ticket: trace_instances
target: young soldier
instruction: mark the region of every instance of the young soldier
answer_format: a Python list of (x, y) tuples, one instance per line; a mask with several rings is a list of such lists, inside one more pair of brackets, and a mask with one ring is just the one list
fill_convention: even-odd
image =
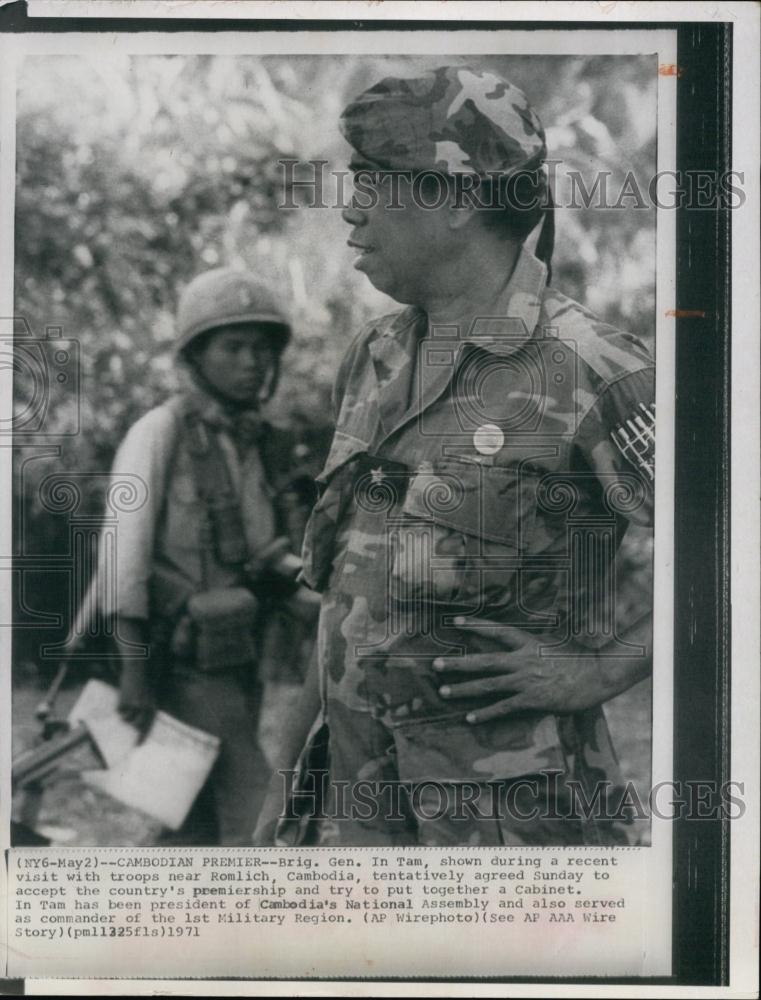
[[(335, 385), (336, 432), (304, 548), (304, 577), (323, 594), (318, 643), (320, 678), (308, 685), (301, 730), (295, 724), (281, 763), (288, 768), (316, 704), (329, 729), (329, 793), (342, 788), (339, 819), (323, 827), (323, 841), (345, 844), (569, 844), (610, 842), (620, 836), (612, 823), (572, 815), (571, 780), (576, 781), (587, 799), (618, 784), (617, 764), (601, 705), (648, 673), (648, 624), (614, 620), (612, 578), (615, 554), (628, 521), (649, 522), (652, 499), (654, 367), (642, 343), (602, 322), (548, 284), (553, 216), (542, 165), (547, 153), (543, 128), (522, 92), (501, 77), (464, 66), (447, 66), (415, 79), (385, 79), (355, 99), (342, 115), (342, 129), (352, 148), (358, 195), (344, 214), (357, 255), (355, 267), (406, 308), (373, 322), (351, 343)], [(283, 804), (282, 782), (262, 818), (257, 843), (274, 836), (273, 811)], [(523, 244), (540, 222), (544, 225), (534, 254)]]
[[(241, 845), (250, 843), (269, 771), (257, 741), (262, 685), (258, 670), (269, 623), (278, 622), (288, 590), (272, 567), (300, 542), (299, 519), (306, 520), (304, 495), (292, 464), (294, 441), (264, 421), (260, 409), (276, 388), (281, 356), (292, 331), (270, 292), (250, 274), (222, 267), (197, 276), (181, 294), (177, 317), (177, 357), (188, 374), (189, 387), (145, 415), (131, 428), (116, 455), (113, 473), (139, 474), (147, 488), (147, 502), (139, 509), (120, 516), (114, 564), (114, 606), (105, 610), (116, 617), (117, 646), (122, 657), (120, 711), (124, 718), (144, 730), (157, 706), (184, 722), (221, 738), (219, 759), (175, 843)], [(134, 645), (150, 643), (150, 658), (135, 657)], [(291, 650), (298, 649), (297, 635), (290, 633)]]

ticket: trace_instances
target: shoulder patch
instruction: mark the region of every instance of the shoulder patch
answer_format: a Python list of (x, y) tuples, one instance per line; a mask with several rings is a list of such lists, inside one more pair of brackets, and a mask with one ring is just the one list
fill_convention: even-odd
[(621, 453), (632, 466), (645, 475), (651, 483), (654, 479), (655, 441), (655, 405), (646, 406), (640, 402), (631, 413), (611, 431), (611, 438)]

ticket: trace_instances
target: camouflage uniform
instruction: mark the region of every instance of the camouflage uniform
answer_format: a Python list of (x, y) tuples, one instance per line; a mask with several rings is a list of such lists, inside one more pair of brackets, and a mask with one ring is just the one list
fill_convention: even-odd
[[(609, 573), (627, 521), (649, 522), (651, 513), (653, 362), (636, 338), (616, 330), (546, 284), (547, 267), (524, 248), (497, 301), (469, 330), (430, 326), (425, 312), (414, 306), (371, 323), (352, 344), (341, 366), (335, 387), (336, 433), (321, 479), (323, 492), (309, 522), (304, 552), (305, 578), (324, 594), (318, 639), (324, 715), (330, 727), (331, 781), (470, 782), (485, 783), (559, 771), (559, 784), (538, 797), (557, 807), (566, 795), (565, 778), (619, 780), (617, 762), (601, 707), (561, 717), (532, 711), (472, 726), (465, 714), (494, 699), (442, 699), (438, 688), (458, 676), (432, 671), (432, 660), (500, 648), (493, 632), (472, 628), (480, 619), (517, 626), (543, 638), (562, 657), (565, 643), (615, 644)], [(444, 68), (419, 81), (384, 81), (360, 97), (343, 115), (346, 135), (365, 159), (389, 169), (506, 170), (544, 156), (543, 131), (521, 92), (495, 77), (460, 68)], [(350, 844), (545, 843), (602, 842), (613, 835), (601, 823), (422, 820), (403, 808), (397, 818), (336, 823), (327, 838)]]

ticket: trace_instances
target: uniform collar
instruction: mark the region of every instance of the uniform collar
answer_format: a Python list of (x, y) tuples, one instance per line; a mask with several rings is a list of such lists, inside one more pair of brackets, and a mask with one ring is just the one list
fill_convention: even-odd
[(486, 315), (475, 299), (473, 313), (478, 318), (464, 334), (454, 326), (429, 327), (425, 311), (414, 307), (406, 309), (375, 329), (368, 346), (375, 374), (375, 400), (382, 430), (387, 437), (433, 404), (446, 390), (454, 375), (455, 361), (464, 345), (472, 344), (499, 356), (510, 355), (524, 345), (532, 336), (537, 325), (547, 273), (545, 265), (522, 247), (509, 278)]
[[(524, 247), (521, 247), (512, 273), (487, 313), (476, 300), (473, 304), (473, 320), (468, 330), (462, 331), (459, 337), (462, 343), (478, 346), (494, 354), (502, 356), (511, 354), (531, 338), (538, 321), (547, 274), (546, 266)], [(431, 335), (437, 337), (437, 331), (432, 328)]]
[[(473, 314), (478, 317), (466, 331), (458, 331), (452, 325), (429, 328), (428, 333), (433, 339), (447, 342), (449, 348), (454, 339), (463, 344), (473, 344), (499, 355), (511, 354), (531, 338), (538, 321), (547, 279), (547, 267), (522, 245), (511, 274), (488, 315), (478, 314), (483, 307), (474, 301)], [(407, 346), (405, 342), (423, 328), (426, 318), (425, 312), (418, 307), (411, 306), (394, 315), (381, 334), (384, 337), (392, 337)]]
[[(538, 322), (548, 275), (547, 266), (522, 245), (513, 272), (500, 298), (500, 315), (511, 319), (516, 324), (516, 334), (524, 341), (531, 337)], [(490, 350), (500, 349), (497, 342)]]

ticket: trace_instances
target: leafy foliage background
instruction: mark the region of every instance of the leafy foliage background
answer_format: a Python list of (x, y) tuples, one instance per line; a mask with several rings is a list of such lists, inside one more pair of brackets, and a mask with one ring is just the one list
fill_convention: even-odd
[[(280, 157), (327, 160), (326, 170), (345, 170), (349, 152), (336, 126), (341, 109), (353, 95), (388, 74), (411, 75), (442, 60), (427, 57), (305, 56), (124, 56), (105, 51), (98, 57), (29, 57), (24, 64), (18, 90), (15, 256), (15, 308), (39, 338), (51, 324), (80, 343), (81, 375), (78, 392), (51, 379), (43, 436), (27, 438), (32, 445), (80, 426), (79, 434), (58, 439), (60, 454), (40, 454), (15, 476), (15, 512), (24, 518), (22, 546), (26, 551), (63, 552), (67, 544), (67, 519), (40, 507), (39, 484), (52, 471), (105, 471), (126, 427), (173, 389), (176, 377), (172, 367), (173, 315), (179, 290), (197, 271), (224, 263), (249, 267), (277, 287), (296, 328), (273, 416), (314, 434), (330, 420), (329, 393), (338, 362), (350, 338), (369, 316), (396, 307), (354, 270), (345, 227), (336, 208), (279, 210), (284, 197)], [(556, 160), (556, 201), (568, 200), (567, 170), (580, 170), (589, 188), (597, 170), (610, 170), (609, 189), (615, 193), (632, 170), (644, 191), (655, 168), (656, 57), (478, 57), (452, 60), (499, 71), (524, 89), (546, 127), (551, 160)], [(558, 210), (554, 284), (608, 320), (651, 342), (654, 330), (655, 210), (634, 208), (629, 198), (620, 209)], [(62, 606), (60, 575), (40, 574), (34, 604), (48, 609)], [(33, 388), (21, 366), (16, 379), (16, 408), (28, 407)], [(83, 507), (96, 512), (102, 499), (95, 485), (84, 497)], [(634, 572), (645, 573), (648, 561), (641, 546), (631, 558)]]

